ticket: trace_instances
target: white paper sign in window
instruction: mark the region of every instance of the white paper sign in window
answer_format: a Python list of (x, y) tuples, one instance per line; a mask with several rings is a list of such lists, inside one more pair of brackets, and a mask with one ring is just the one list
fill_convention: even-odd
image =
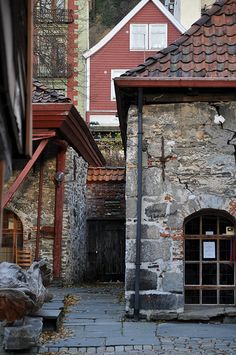
[(213, 241), (203, 241), (203, 258), (206, 259), (215, 259), (216, 257), (216, 243)]

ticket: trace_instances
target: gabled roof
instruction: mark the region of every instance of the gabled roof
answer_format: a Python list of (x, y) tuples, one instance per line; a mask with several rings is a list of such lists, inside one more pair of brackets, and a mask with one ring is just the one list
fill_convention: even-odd
[(86, 52), (84, 53), (84, 57), (87, 58), (94, 54), (110, 41), (136, 14), (150, 1), (152, 1), (155, 6), (161, 11), (174, 26), (182, 33), (186, 30), (166, 8), (159, 0), (141, 0), (116, 26), (115, 26), (104, 38), (103, 38), (94, 46)]
[(215, 78), (236, 77), (236, 0), (219, 0), (196, 22), (177, 40), (172, 44), (146, 60), (143, 64), (126, 72), (122, 77), (165, 78), (190, 78)]

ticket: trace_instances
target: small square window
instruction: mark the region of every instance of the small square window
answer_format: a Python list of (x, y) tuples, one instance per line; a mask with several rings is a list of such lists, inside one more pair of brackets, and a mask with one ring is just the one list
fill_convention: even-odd
[(220, 284), (223, 285), (233, 285), (234, 283), (234, 265), (226, 264), (220, 264)]
[(208, 263), (202, 265), (202, 285), (216, 285), (217, 283), (217, 264), (215, 263)]
[(200, 259), (200, 242), (201, 241), (197, 240), (186, 239), (185, 242), (185, 260), (188, 261), (199, 261)]
[(202, 293), (202, 304), (217, 304), (217, 290), (203, 290)]
[(220, 290), (220, 304), (234, 304), (234, 290)]
[(185, 303), (188, 304), (199, 304), (200, 300), (200, 299), (199, 295), (200, 296), (199, 292), (201, 291), (197, 290), (185, 290)]
[(200, 279), (200, 277), (199, 264), (195, 263), (190, 263), (185, 265), (185, 284), (188, 285), (199, 285)]

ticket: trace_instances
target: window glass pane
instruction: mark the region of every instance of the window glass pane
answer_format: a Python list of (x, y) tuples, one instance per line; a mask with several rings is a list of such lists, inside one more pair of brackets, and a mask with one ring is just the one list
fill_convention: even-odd
[(220, 234), (225, 234), (227, 233), (226, 228), (227, 227), (233, 227), (233, 223), (227, 219), (221, 217), (219, 220)]
[(200, 242), (199, 240), (195, 240), (191, 239), (192, 240), (185, 240), (185, 260), (190, 261), (199, 261), (200, 259)]
[(199, 304), (199, 292), (200, 294), (199, 290), (185, 290), (185, 303), (188, 304)]
[(202, 290), (202, 303), (205, 304), (216, 304), (217, 302), (217, 290)]
[(111, 72), (111, 100), (115, 100), (116, 98), (115, 92), (114, 81), (113, 79), (120, 76), (121, 75), (127, 71), (129, 69), (112, 69)]
[(194, 218), (189, 221), (185, 224), (185, 234), (188, 235), (199, 235), (200, 233), (200, 217), (195, 217), (197, 218)]
[(220, 284), (223, 285), (233, 285), (234, 283), (234, 265), (224, 264), (220, 264)]
[(205, 232), (213, 232), (213, 234), (217, 234), (217, 217), (215, 216), (202, 216), (202, 233), (203, 235), (207, 233)]
[(149, 49), (156, 49), (165, 48), (167, 45), (167, 37), (166, 33), (167, 29), (166, 25), (158, 24), (152, 24), (150, 25), (149, 26)]
[(220, 240), (220, 260), (223, 261), (228, 261), (230, 260), (231, 250), (231, 240)]
[(217, 264), (215, 263), (210, 263), (208, 264), (202, 264), (202, 285), (216, 285), (217, 283)]
[(131, 26), (131, 46), (130, 44), (131, 49), (138, 49), (136, 50), (146, 49), (147, 45), (148, 37), (147, 29), (147, 25), (143, 24), (134, 24), (132, 25)]
[(220, 290), (220, 304), (234, 304), (234, 290)]
[(185, 284), (188, 285), (199, 285), (199, 264), (185, 264)]

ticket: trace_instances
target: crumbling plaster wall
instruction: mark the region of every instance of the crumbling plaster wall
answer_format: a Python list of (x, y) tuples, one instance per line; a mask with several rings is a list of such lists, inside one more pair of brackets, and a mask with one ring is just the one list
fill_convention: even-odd
[[(236, 122), (236, 102), (222, 103), (218, 105), (197, 102), (190, 104), (163, 104), (143, 106), (143, 183), (142, 216), (141, 259), (140, 290), (140, 303), (141, 313), (149, 317), (154, 317), (162, 312), (181, 312), (184, 306), (183, 291), (183, 223), (185, 218), (195, 212), (205, 208), (210, 208), (224, 210), (235, 216), (236, 198), (235, 168)], [(127, 139), (126, 218), (127, 223), (126, 234), (126, 289), (127, 311), (131, 313), (134, 303), (135, 258), (137, 183), (137, 107), (130, 107), (128, 119)], [(220, 114), (225, 118), (225, 123), (214, 123)], [(165, 158), (165, 162), (161, 162), (161, 157)]]

